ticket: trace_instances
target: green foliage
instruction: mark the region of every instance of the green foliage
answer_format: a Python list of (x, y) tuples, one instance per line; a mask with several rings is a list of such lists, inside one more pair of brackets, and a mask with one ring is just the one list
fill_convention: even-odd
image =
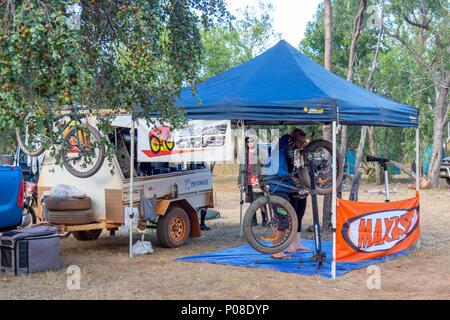
[[(449, 29), (449, 7), (448, 2), (429, 0), (414, 0), (408, 1), (400, 0), (390, 3), (387, 7), (388, 19), (385, 24), (387, 31), (391, 34), (392, 48), (392, 54), (390, 58), (391, 69), (386, 72), (390, 77), (391, 86), (398, 89), (393, 92), (393, 97), (406, 104), (414, 105), (420, 109), (420, 140), (421, 148), (433, 144), (433, 139), (439, 140), (444, 133), (445, 125), (444, 115), (446, 105), (439, 105), (436, 99), (437, 94), (448, 96), (448, 72), (450, 65), (450, 52), (448, 48), (450, 44)], [(402, 143), (403, 150), (411, 158), (414, 153), (415, 147), (414, 139), (416, 130), (410, 129), (403, 129), (405, 139)], [(434, 118), (434, 111), (442, 108), (444, 112), (438, 111), (438, 118)]]
[(89, 79), (83, 71), (87, 58), (86, 54), (79, 51), (82, 39), (80, 34), (66, 24), (65, 2), (59, 0), (55, 3), (38, 5), (33, 1), (11, 1), (0, 8), (0, 15), (3, 21), (0, 31), (1, 86), (0, 97), (2, 106), (0, 110), (0, 130), (20, 125), (20, 115), (30, 110), (37, 116), (49, 113), (50, 98), (59, 106), (80, 98), (83, 87), (88, 86)]
[[(425, 67), (416, 60), (405, 47), (387, 35), (383, 35), (377, 66), (373, 77), (371, 91), (404, 104), (414, 106), (420, 109), (420, 133), (421, 145), (431, 144), (433, 137), (433, 110), (436, 91)], [(390, 28), (394, 29), (400, 26), (400, 31), (420, 53), (425, 61), (439, 60), (443, 53), (432, 42), (434, 38), (430, 37), (421, 39), (419, 29), (406, 26), (403, 20), (405, 15), (409, 16), (411, 20), (422, 18), (417, 9), (420, 3), (425, 3), (434, 14), (436, 19), (430, 22), (442, 35), (440, 42), (445, 43), (449, 42), (448, 23), (442, 23), (448, 15), (448, 10), (440, 1), (403, 1), (386, 2), (385, 25)], [(346, 79), (348, 67), (349, 53), (354, 19), (358, 11), (360, 0), (348, 0), (346, 6), (337, 1), (332, 1), (332, 71)], [(380, 156), (389, 156), (398, 161), (408, 162), (413, 160), (415, 156), (415, 129), (407, 128), (391, 128), (375, 127), (374, 131), (376, 148), (380, 152)], [(378, 29), (367, 23), (371, 13), (367, 10), (364, 17), (362, 30), (356, 48), (356, 62), (352, 81), (365, 88), (365, 81), (369, 73), (375, 50), (377, 39)], [(304, 38), (300, 45), (300, 51), (322, 65), (324, 57), (324, 6), (320, 5), (313, 21), (309, 22)], [(356, 150), (360, 137), (360, 128), (348, 127), (348, 139), (349, 147)], [(367, 7), (379, 5), (380, 1), (367, 1)], [(369, 153), (368, 142), (365, 143), (364, 155)], [(420, 41), (425, 40), (424, 46)], [(426, 30), (422, 30), (422, 37)], [(447, 66), (450, 59), (446, 59)]]
[(247, 6), (244, 10), (240, 11), (240, 17), (235, 19), (230, 23), (222, 23), (215, 28), (202, 29), (202, 41), (205, 49), (203, 59), (203, 66), (200, 73), (201, 79), (206, 79), (230, 69), (251, 59), (256, 55), (267, 49), (269, 39), (275, 35), (270, 14), (273, 9), (271, 4), (261, 2), (257, 8)]
[[(347, 75), (350, 46), (354, 20), (359, 8), (360, 0), (349, 0), (346, 5), (342, 5), (341, 1), (333, 0), (332, 2), (332, 71), (345, 79)], [(313, 20), (308, 23), (305, 33), (305, 37), (300, 44), (299, 50), (319, 64), (323, 65), (324, 57), (324, 41), (325, 37), (324, 14), (324, 5), (320, 4)], [(356, 51), (356, 69), (354, 73), (354, 82), (364, 87), (364, 83), (360, 80), (366, 78), (376, 47), (378, 30), (375, 28), (367, 28), (368, 15), (366, 14), (363, 20), (363, 28), (357, 42)], [(368, 0), (368, 6), (374, 5), (375, 1)]]
[[(44, 134), (50, 138), (46, 147), (54, 147), (59, 138), (58, 133), (50, 129), (54, 116), (63, 110), (64, 105), (77, 102), (87, 106), (92, 115), (106, 108), (115, 113), (120, 110), (135, 111), (135, 116), (150, 120), (152, 116), (175, 127), (184, 123), (184, 112), (174, 104), (185, 83), (195, 84), (198, 80), (198, 75), (203, 48), (200, 37), (200, 28), (211, 26), (219, 19), (226, 21), (230, 19), (222, 0), (163, 0), (159, 1), (137, 0), (95, 0), (85, 1), (63, 0), (21, 1), (6, 0), (0, 2), (0, 86), (0, 130), (8, 130), (25, 125), (20, 121), (27, 111), (35, 123), (26, 129), (31, 132)], [(99, 117), (98, 127), (107, 133), (111, 116)]]

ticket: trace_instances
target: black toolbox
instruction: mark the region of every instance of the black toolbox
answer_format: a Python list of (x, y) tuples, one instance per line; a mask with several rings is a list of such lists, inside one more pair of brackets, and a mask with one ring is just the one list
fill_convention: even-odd
[(3, 233), (0, 237), (0, 272), (15, 275), (20, 275), (49, 270), (60, 270), (60, 240), (57, 228), (50, 226), (37, 226), (28, 228), (14, 230)]

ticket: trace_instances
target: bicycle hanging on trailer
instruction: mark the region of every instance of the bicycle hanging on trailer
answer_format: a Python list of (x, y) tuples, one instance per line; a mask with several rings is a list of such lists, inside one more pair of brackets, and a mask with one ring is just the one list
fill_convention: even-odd
[[(87, 114), (81, 114), (78, 106), (70, 106), (62, 114), (55, 116), (56, 125), (52, 122), (42, 124), (37, 122), (42, 121), (37, 117), (31, 118), (29, 112), (22, 117), (23, 128), (16, 128), (16, 137), (19, 145), (25, 154), (34, 157), (41, 155), (45, 150), (45, 144), (49, 142), (60, 145), (62, 149), (62, 158), (65, 168), (73, 175), (80, 178), (84, 178), (89, 177), (96, 173), (102, 166), (105, 156), (105, 149), (100, 132), (95, 128), (87, 123), (82, 123), (83, 119), (87, 118)], [(56, 133), (58, 137), (57, 141), (52, 141), (49, 134), (45, 135), (34, 131), (37, 126), (40, 125), (50, 132)]]

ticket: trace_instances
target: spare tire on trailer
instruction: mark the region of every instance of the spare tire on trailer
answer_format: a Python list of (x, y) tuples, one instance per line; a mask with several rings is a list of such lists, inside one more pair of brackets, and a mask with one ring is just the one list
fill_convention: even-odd
[(68, 197), (59, 197), (51, 196), (45, 199), (45, 205), (48, 210), (55, 211), (65, 211), (82, 210), (86, 210), (91, 208), (91, 198), (86, 196), (82, 198)]
[(95, 230), (77, 231), (73, 231), (72, 233), (74, 237), (78, 240), (82, 241), (86, 241), (97, 240), (101, 234), (102, 233), (102, 229), (93, 229)]
[(88, 224), (94, 222), (95, 218), (93, 210), (89, 209), (87, 210), (82, 210), (62, 211), (58, 211), (48, 210), (48, 221), (50, 224), (63, 225), (77, 225)]
[(166, 247), (172, 248), (177, 247), (183, 245), (189, 236), (190, 232), (190, 223), (189, 218), (187, 214), (182, 208), (178, 207), (172, 207), (164, 215), (159, 217), (157, 225), (157, 237), (161, 246)]

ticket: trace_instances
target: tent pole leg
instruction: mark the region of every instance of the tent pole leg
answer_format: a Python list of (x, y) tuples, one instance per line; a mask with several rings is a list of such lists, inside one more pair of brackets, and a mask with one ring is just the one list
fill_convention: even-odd
[(134, 135), (134, 119), (132, 114), (132, 124), (130, 134), (131, 141), (130, 146), (130, 153), (131, 151), (130, 160), (130, 182), (129, 199), (130, 207), (129, 216), (130, 220), (129, 233), (129, 257), (133, 259), (132, 245), (133, 247), (133, 228), (132, 224), (134, 211), (133, 210), (133, 198), (134, 170), (134, 140), (135, 142)]
[[(416, 129), (416, 192), (420, 192), (420, 188), (419, 184), (420, 180), (420, 162), (419, 164), (420, 159), (420, 155), (419, 132), (419, 124)], [(416, 247), (419, 248), (421, 247), (421, 239), (420, 237), (416, 243)], [(419, 201), (419, 209), (420, 207), (420, 199)]]
[[(243, 204), (244, 180), (245, 177), (243, 172), (242, 171), (241, 176), (240, 201), (240, 236), (242, 239), (243, 235)], [(245, 125), (243, 120), (241, 123), (242, 146), (242, 152), (245, 152), (246, 148), (245, 141)], [(244, 164), (244, 170), (248, 170), (245, 167), (245, 162)], [(241, 167), (241, 163), (239, 163), (239, 168)], [(240, 159), (240, 161), (246, 157), (244, 155), (244, 158)]]
[(336, 277), (336, 220), (336, 197), (337, 193), (336, 182), (336, 167), (337, 163), (336, 158), (337, 151), (336, 144), (336, 121), (333, 121), (332, 126), (332, 151), (333, 155), (332, 156), (332, 219), (333, 237), (332, 268), (331, 272), (333, 281)]

